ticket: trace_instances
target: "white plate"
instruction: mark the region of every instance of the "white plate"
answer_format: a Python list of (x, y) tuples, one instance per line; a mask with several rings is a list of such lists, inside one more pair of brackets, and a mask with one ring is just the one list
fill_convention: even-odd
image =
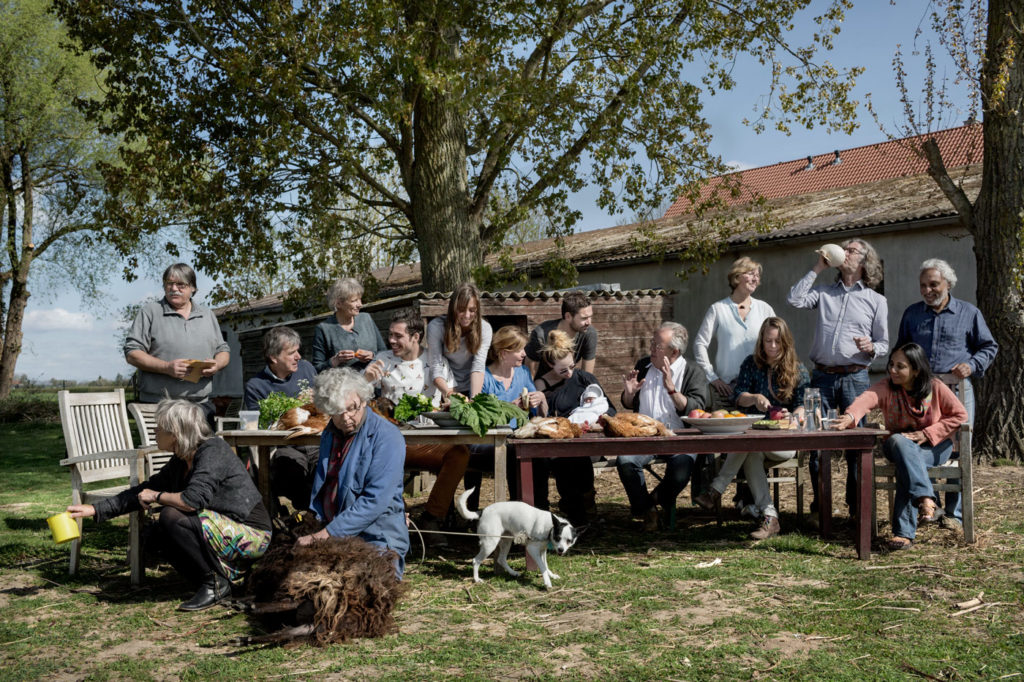
[(732, 434), (745, 432), (755, 422), (765, 418), (764, 415), (750, 415), (743, 417), (721, 418), (698, 418), (682, 417), (683, 422), (690, 426), (699, 429), (702, 433), (715, 434)]
[(463, 428), (462, 424), (452, 417), (448, 411), (433, 411), (421, 413), (422, 416), (431, 420), (438, 426), (444, 428)]

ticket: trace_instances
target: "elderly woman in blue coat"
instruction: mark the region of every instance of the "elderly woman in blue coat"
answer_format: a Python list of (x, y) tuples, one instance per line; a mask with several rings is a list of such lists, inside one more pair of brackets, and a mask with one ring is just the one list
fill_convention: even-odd
[(374, 545), (394, 551), (398, 556), (395, 567), (399, 577), (403, 574), (409, 542), (403, 497), (403, 477), (405, 442), (398, 428), (368, 408), (367, 403), (373, 396), (373, 388), (357, 371), (344, 368), (328, 370), (318, 375), (314, 383), (314, 402), (321, 413), (331, 415), (331, 421), (323, 432), (309, 507), (326, 526), (320, 531), (297, 539), (303, 545), (329, 537), (357, 536)]

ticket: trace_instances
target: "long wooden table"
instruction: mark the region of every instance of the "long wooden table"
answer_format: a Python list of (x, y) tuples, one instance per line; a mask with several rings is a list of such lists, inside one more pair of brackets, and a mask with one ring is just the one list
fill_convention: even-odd
[[(508, 500), (506, 457), (506, 439), (513, 433), (509, 427), (490, 429), (482, 437), (468, 429), (462, 428), (400, 428), (407, 445), (441, 444), (456, 445), (488, 445), (494, 447), (494, 491), (495, 501)], [(258, 479), (257, 484), (268, 512), (273, 513), (273, 498), (271, 492), (270, 458), (274, 448), (284, 446), (319, 445), (320, 434), (306, 435), (288, 439), (290, 432), (269, 430), (226, 430), (217, 433), (234, 448), (252, 446), (257, 448)]]
[[(873, 490), (873, 448), (878, 440), (888, 435), (887, 431), (864, 428), (842, 431), (788, 431), (748, 430), (742, 433), (728, 435), (704, 434), (695, 429), (680, 429), (673, 437), (614, 438), (590, 432), (581, 438), (566, 440), (534, 439), (510, 439), (517, 462), (516, 474), (523, 501), (533, 504), (532, 460), (559, 457), (692, 454), (798, 450), (855, 451), (858, 463), (858, 504), (856, 541), (859, 559), (868, 559), (870, 555), (872, 498)], [(832, 507), (831, 456), (824, 452), (820, 462), (818, 505), (821, 535), (826, 538), (830, 536)]]

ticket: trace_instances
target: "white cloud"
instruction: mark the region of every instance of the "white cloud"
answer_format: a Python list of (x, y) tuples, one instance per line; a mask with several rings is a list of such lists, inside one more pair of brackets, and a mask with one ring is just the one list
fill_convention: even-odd
[(744, 170), (756, 167), (754, 164), (747, 162), (735, 160), (725, 162), (725, 165), (734, 171)]
[(31, 309), (26, 313), (23, 328), (24, 332), (53, 332), (84, 331), (93, 330), (93, 318), (90, 314), (83, 312), (73, 312), (60, 308), (45, 310)]

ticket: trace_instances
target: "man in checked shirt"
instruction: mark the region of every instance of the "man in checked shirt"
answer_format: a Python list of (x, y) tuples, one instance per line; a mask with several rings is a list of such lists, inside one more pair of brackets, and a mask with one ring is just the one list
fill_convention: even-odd
[[(975, 412), (974, 394), (970, 377), (982, 377), (993, 361), (998, 351), (998, 346), (978, 307), (950, 295), (957, 282), (955, 271), (945, 260), (929, 259), (923, 262), (920, 269), (919, 281), (922, 300), (908, 307), (903, 314), (899, 329), (897, 347), (909, 341), (920, 345), (928, 358), (931, 369), (937, 375), (947, 374), (956, 379), (964, 379), (964, 394), (959, 396), (967, 411), (969, 423), (973, 425)], [(962, 521), (962, 508), (959, 492), (952, 491), (945, 493), (945, 514), (939, 521), (945, 528), (960, 528)]]
[[(817, 310), (817, 319), (810, 358), (813, 364), (810, 387), (820, 389), (823, 412), (833, 407), (841, 414), (869, 385), (868, 366), (875, 357), (888, 355), (887, 299), (876, 291), (883, 279), (883, 268), (875, 249), (860, 238), (844, 241), (845, 260), (837, 266), (838, 274), (834, 283), (813, 286), (819, 274), (829, 267), (820, 253), (815, 266), (791, 288), (787, 301), (796, 308)], [(846, 452), (848, 471), (845, 497), (851, 516), (856, 510), (856, 459), (852, 452)], [(813, 487), (812, 512), (818, 509), (818, 452), (813, 452), (809, 464)]]

